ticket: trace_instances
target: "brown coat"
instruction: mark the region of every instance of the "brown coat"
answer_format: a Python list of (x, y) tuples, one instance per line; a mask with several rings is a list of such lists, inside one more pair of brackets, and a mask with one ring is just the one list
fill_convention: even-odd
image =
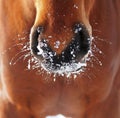
[[(66, 116), (74, 118), (120, 118), (120, 49), (120, 0), (62, 0), (0, 0), (0, 69), (1, 78), (0, 79), (0, 118), (44, 118), (49, 115), (55, 115), (60, 113)], [(74, 74), (69, 77), (65, 75), (58, 75), (54, 76), (54, 74), (48, 73), (44, 70), (37, 67), (35, 60), (32, 61), (33, 56), (31, 56), (30, 51), (29, 35), (31, 30), (40, 25), (42, 25), (46, 28), (44, 34), (45, 37), (52, 35), (53, 37), (49, 43), (53, 50), (59, 54), (65, 47), (69, 43), (72, 36), (71, 28), (76, 22), (80, 22), (84, 24), (88, 30), (90, 35), (94, 36), (91, 46), (92, 55), (87, 63), (87, 66), (83, 72), (79, 73), (76, 78)], [(59, 49), (54, 48), (53, 43), (58, 39), (63, 42), (65, 41), (65, 45), (61, 44)], [(67, 28), (66, 32), (64, 32), (63, 26), (65, 25)], [(55, 15), (58, 13), (60, 15)]]

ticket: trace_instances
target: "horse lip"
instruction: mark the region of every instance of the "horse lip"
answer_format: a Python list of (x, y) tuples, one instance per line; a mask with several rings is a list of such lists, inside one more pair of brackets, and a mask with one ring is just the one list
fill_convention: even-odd
[(76, 63), (72, 62), (74, 63), (66, 63), (62, 65), (56, 64), (58, 66), (49, 65), (46, 63), (42, 63), (41, 65), (44, 69), (45, 70), (49, 72), (61, 74), (66, 73), (66, 74), (69, 73), (77, 73), (81, 71), (83, 67), (84, 67), (88, 64), (84, 63), (79, 63), (81, 62)]

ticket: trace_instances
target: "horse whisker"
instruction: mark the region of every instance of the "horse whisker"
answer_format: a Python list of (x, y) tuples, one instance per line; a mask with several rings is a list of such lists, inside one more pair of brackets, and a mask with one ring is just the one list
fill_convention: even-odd
[[(17, 54), (16, 53), (15, 57), (12, 58), (10, 62), (10, 65), (14, 65), (21, 59), (24, 57), (25, 57), (25, 56), (28, 52), (25, 53), (20, 56), (18, 55), (22, 53), (23, 52), (21, 52)], [(19, 59), (16, 59), (17, 58)], [(12, 64), (12, 63), (13, 63), (14, 64)]]

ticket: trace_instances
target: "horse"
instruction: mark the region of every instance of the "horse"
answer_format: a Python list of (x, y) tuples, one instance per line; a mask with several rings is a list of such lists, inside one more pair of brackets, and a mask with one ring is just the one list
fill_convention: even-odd
[(0, 0), (0, 118), (46, 118), (60, 114), (64, 115), (67, 118), (120, 118), (120, 21), (120, 1), (118, 0), (63, 0), (6, 0)]

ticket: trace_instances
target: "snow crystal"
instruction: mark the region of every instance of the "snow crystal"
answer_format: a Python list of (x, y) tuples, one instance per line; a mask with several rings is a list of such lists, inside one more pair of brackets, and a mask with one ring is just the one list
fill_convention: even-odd
[(81, 26), (79, 29), (78, 27), (78, 31), (81, 31), (82, 30)]
[(48, 35), (48, 38), (52, 38), (51, 34), (49, 37)]
[(42, 33), (40, 32), (43, 31), (43, 27), (38, 27), (37, 30), (38, 33)]
[(50, 52), (48, 53), (50, 57), (53, 57), (54, 56), (52, 52)]
[(28, 61), (28, 70), (32, 69), (31, 68), (31, 64), (29, 59)]
[(74, 33), (77, 33), (82, 30), (81, 26), (80, 28), (75, 29)]
[(48, 12), (48, 16), (51, 16), (50, 12), (49, 14)]
[(78, 33), (78, 29), (77, 28), (74, 32), (74, 33)]
[(76, 55), (74, 54), (71, 56), (76, 57)]
[(55, 75), (53, 80), (55, 83), (56, 80)]
[(102, 66), (103, 65), (101, 61), (99, 61), (100, 66)]
[(68, 79), (71, 75), (71, 73), (69, 73), (65, 76), (67, 76)]
[(75, 75), (74, 73), (74, 79), (78, 78), (77, 77), (76, 73)]
[(56, 41), (54, 44), (54, 48), (59, 48), (60, 44), (60, 41)]
[(79, 7), (75, 4), (74, 3), (74, 8), (78, 9)]
[(99, 51), (100, 54), (102, 54), (102, 51)]
[(96, 25), (99, 25), (97, 24), (99, 23), (95, 22)]
[(38, 44), (40, 47), (47, 47), (47, 44), (43, 42), (40, 41)]
[(63, 26), (64, 28), (64, 29), (68, 26), (63, 25), (65, 26)]

